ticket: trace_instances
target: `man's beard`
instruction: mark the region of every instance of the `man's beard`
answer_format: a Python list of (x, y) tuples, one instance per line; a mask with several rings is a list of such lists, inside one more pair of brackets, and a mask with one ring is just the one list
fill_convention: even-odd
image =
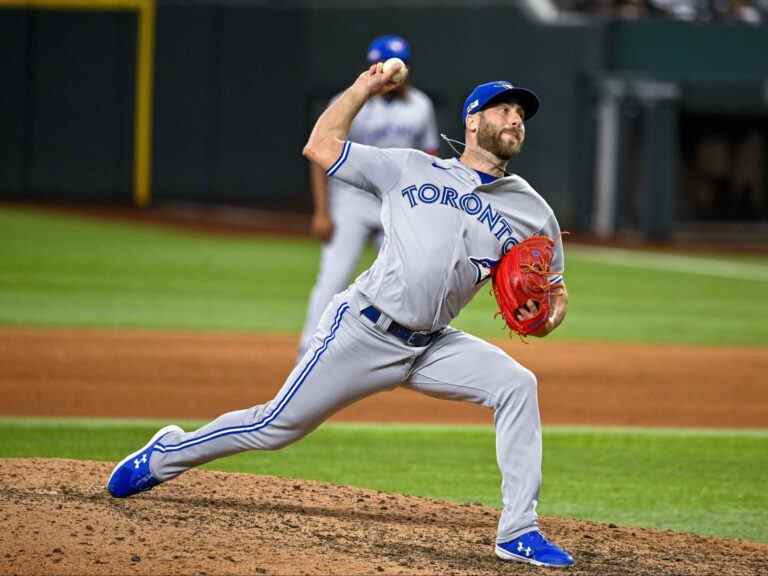
[(479, 122), (477, 138), (478, 146), (490, 152), (505, 162), (509, 160), (522, 149), (524, 138), (524, 133), (521, 129), (516, 131), (517, 140), (506, 140), (502, 139), (502, 130), (496, 129), (491, 123), (485, 122), (481, 116)]

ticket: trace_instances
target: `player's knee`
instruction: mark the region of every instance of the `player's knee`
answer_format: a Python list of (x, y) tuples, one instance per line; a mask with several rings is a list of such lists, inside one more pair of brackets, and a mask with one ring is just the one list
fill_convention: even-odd
[(518, 367), (513, 374), (506, 379), (501, 387), (502, 392), (499, 396), (500, 403), (504, 404), (511, 400), (516, 401), (536, 396), (538, 383), (537, 378), (533, 372), (526, 368), (522, 367)]

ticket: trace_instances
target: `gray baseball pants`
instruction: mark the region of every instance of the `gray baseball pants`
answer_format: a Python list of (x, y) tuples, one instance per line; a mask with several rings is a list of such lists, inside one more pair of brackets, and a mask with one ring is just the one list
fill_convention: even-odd
[(403, 386), (437, 398), (466, 401), (485, 406), (494, 410), (497, 461), (501, 471), (503, 508), (498, 526), (497, 542), (505, 542), (537, 527), (536, 505), (541, 476), (541, 432), (535, 376), (498, 347), (449, 327), (427, 347), (410, 347), (393, 335), (382, 331), (359, 312), (368, 304), (353, 288), (335, 296), (322, 317), (306, 353), (296, 366), (275, 398), (261, 405), (225, 414), (194, 432), (166, 434), (151, 457), (150, 470), (160, 481), (166, 481), (193, 467), (215, 459), (249, 450), (276, 450), (304, 437), (333, 414), (351, 403), (378, 392)]

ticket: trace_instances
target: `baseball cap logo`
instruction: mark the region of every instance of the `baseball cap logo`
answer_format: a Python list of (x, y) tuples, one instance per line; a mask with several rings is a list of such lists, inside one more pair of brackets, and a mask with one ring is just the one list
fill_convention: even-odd
[(477, 107), (479, 106), (479, 101), (480, 100), (476, 99), (470, 103), (467, 108), (467, 113), (469, 113)]
[(394, 52), (398, 53), (403, 51), (404, 50), (404, 46), (403, 42), (399, 39), (392, 39), (388, 44), (388, 48), (393, 52)]
[(367, 56), (369, 61), (377, 61), (381, 59), (381, 53), (379, 49), (373, 49), (369, 51)]

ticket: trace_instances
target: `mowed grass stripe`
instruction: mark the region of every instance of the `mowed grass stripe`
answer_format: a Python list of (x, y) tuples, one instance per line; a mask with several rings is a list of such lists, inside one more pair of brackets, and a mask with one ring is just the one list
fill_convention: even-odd
[[(768, 542), (768, 493), (764, 490), (768, 471), (768, 436), (765, 431), (646, 430), (563, 427), (544, 430), (544, 478), (539, 510), (544, 515), (563, 516), (628, 525), (652, 527)], [(302, 478), (462, 502), (475, 501), (498, 507), (500, 479), (496, 463), (494, 431), (489, 427), (333, 424), (326, 424), (301, 441), (277, 452), (248, 452), (207, 464), (208, 469)], [(144, 443), (164, 422), (127, 421), (29, 420), (6, 418), (0, 420), (0, 457), (57, 457), (117, 461)]]

